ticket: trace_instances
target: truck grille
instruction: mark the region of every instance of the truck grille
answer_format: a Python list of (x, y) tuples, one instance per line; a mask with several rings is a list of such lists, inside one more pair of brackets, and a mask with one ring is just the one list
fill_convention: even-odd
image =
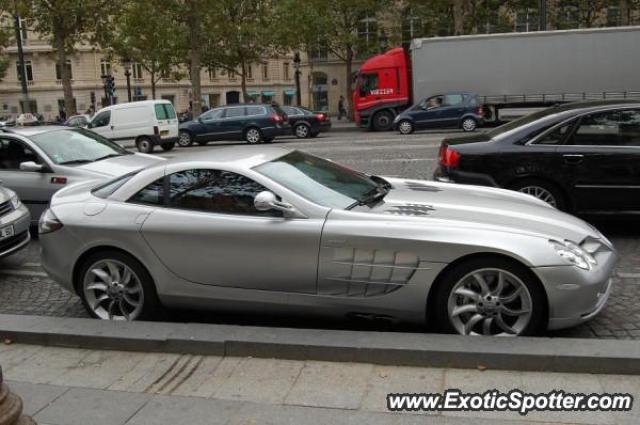
[(4, 215), (9, 213), (9, 212), (13, 211), (13, 207), (12, 206), (11, 201), (6, 201), (8, 202), (0, 203), (0, 217)]

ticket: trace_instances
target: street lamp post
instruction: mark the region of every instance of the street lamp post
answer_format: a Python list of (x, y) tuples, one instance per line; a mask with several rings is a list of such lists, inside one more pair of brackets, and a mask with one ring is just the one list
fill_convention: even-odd
[(128, 102), (132, 102), (131, 89), (130, 80), (131, 74), (130, 70), (132, 65), (130, 60), (128, 59), (124, 59), (123, 64), (125, 71), (124, 76), (125, 74), (126, 80), (127, 90)]
[(296, 97), (297, 105), (300, 106), (301, 104), (300, 76), (301, 72), (300, 69), (301, 61), (300, 54), (299, 52), (295, 52), (293, 62), (294, 62), (295, 74), (296, 93)]
[(24, 57), (22, 35), (22, 20), (18, 15), (14, 15), (14, 21), (15, 35), (17, 44), (19, 75), (18, 75), (21, 84), (22, 100), (22, 112), (27, 113), (31, 112), (31, 105), (28, 94), (26, 65)]

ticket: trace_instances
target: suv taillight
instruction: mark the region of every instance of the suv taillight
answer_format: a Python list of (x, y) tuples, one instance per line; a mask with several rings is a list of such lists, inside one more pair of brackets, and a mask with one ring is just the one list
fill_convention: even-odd
[(479, 106), (476, 111), (476, 114), (482, 117), (483, 115), (484, 117), (484, 108), (483, 106)]
[(269, 118), (272, 123), (278, 123), (283, 121), (282, 117), (280, 115), (276, 114), (271, 114)]
[(458, 168), (461, 156), (459, 152), (450, 148), (446, 143), (443, 143), (440, 148), (439, 153), (439, 162), (441, 166), (449, 168)]

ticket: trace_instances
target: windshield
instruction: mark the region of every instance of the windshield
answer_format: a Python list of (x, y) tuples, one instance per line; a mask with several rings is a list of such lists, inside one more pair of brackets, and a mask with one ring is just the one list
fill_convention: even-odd
[(29, 138), (38, 145), (55, 164), (63, 165), (68, 164), (93, 162), (102, 159), (129, 154), (125, 149), (101, 136), (91, 131), (84, 129), (77, 128), (73, 129), (63, 129), (37, 134)]
[(377, 189), (379, 185), (375, 180), (365, 174), (342, 166), (325, 159), (319, 158), (299, 151), (295, 151), (286, 155), (256, 167), (256, 171), (272, 179), (285, 187), (310, 200), (317, 204), (333, 208), (347, 208)]

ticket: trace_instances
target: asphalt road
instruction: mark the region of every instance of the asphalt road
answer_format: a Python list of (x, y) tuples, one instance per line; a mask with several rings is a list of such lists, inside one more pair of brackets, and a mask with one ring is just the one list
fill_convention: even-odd
[[(454, 132), (424, 132), (403, 137), (394, 133), (371, 133), (355, 131), (335, 131), (310, 140), (286, 138), (276, 140), (273, 145), (302, 150), (331, 159), (350, 167), (385, 176), (401, 176), (420, 179), (430, 179), (436, 166), (439, 144), (443, 137)], [(593, 223), (611, 239), (621, 253), (621, 261), (616, 273), (614, 290), (607, 307), (596, 319), (580, 327), (551, 334), (563, 336), (632, 339), (640, 339), (640, 243), (640, 221), (606, 219)], [(40, 267), (38, 242), (34, 241), (28, 250), (0, 261), (0, 313), (82, 317), (86, 315), (77, 297), (60, 288), (49, 279)], [(169, 319), (192, 321), (243, 323), (280, 326), (415, 330), (422, 330), (404, 326), (363, 322), (332, 322), (308, 320), (300, 318), (277, 318), (218, 315), (213, 313), (193, 312), (171, 312)], [(238, 144), (218, 142), (205, 147), (177, 148), (171, 152), (158, 154), (166, 157), (173, 157), (196, 152), (214, 152), (218, 147)]]

